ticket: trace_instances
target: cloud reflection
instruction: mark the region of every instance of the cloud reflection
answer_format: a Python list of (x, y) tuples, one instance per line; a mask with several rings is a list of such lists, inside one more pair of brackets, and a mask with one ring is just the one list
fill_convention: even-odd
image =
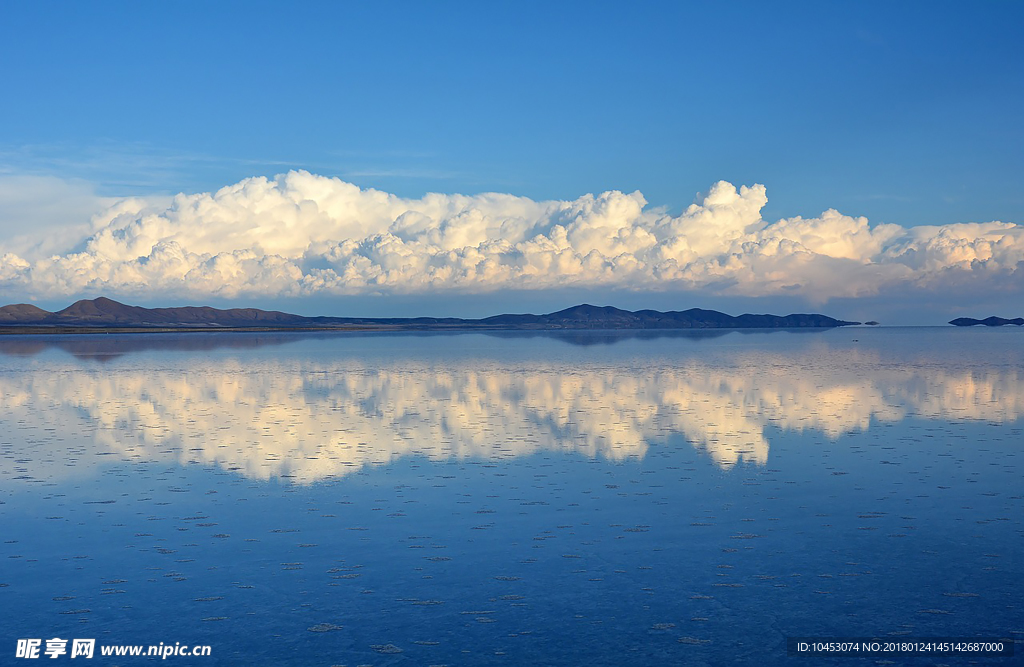
[(769, 439), (774, 431), (816, 431), (830, 438), (909, 417), (1013, 422), (1024, 413), (1024, 378), (1015, 367), (943, 370), (885, 365), (872, 351), (835, 350), (819, 345), (791, 354), (761, 351), (735, 352), (724, 358), (660, 359), (642, 372), (622, 361), (590, 366), (546, 361), (511, 364), (486, 359), (455, 367), (414, 359), (383, 365), (352, 357), (329, 360), (259, 357), (257, 362), (218, 358), (138, 368), (126, 364), (62, 367), (44, 372), (0, 374), (0, 428), (10, 435), (1, 454), (13, 464), (3, 477), (51, 481), (116, 457), (137, 462), (196, 462), (215, 465), (255, 479), (285, 478), (308, 484), (415, 454), (433, 459), (499, 459), (555, 450), (618, 461), (643, 458), (648, 451), (680, 435), (724, 468), (742, 462), (765, 465), (769, 457)]

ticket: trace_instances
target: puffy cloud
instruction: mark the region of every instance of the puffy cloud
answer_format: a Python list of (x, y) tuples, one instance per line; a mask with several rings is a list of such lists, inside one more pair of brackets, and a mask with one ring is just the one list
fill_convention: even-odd
[(212, 193), (181, 195), (169, 199), (127, 199), (113, 203), (64, 244), (70, 250), (36, 258), (19, 250), (26, 245), (0, 241), (0, 288), (39, 297), (93, 293), (197, 296), (298, 296), (316, 294), (403, 294), (444, 291), (479, 292), (508, 288), (606, 287), (645, 290), (706, 290), (714, 293), (745, 296), (794, 295), (819, 303), (831, 298), (868, 296), (894, 285), (935, 288), (1014, 274), (1024, 259), (1024, 226), (995, 222), (905, 228), (889, 224), (871, 226), (866, 219), (828, 210), (816, 218), (797, 217), (769, 223), (760, 214), (768, 199), (764, 185), (738, 188), (723, 180), (677, 217), (649, 207), (641, 194), (612, 191), (568, 201), (536, 201), (507, 194), (455, 195), (433, 194), (411, 200), (300, 170), (272, 178), (250, 178)]

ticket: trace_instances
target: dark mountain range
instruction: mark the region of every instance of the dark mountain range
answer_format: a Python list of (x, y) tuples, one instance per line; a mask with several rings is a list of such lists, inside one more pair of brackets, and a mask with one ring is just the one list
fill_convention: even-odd
[(500, 315), (477, 320), (482, 325), (507, 327), (593, 329), (680, 329), (703, 328), (778, 328), (833, 327), (860, 323), (847, 322), (816, 314), (795, 314), (786, 316), (745, 314), (735, 317), (717, 311), (697, 309), (663, 312), (652, 310), (628, 311), (609, 306), (599, 307), (584, 304), (546, 315)]
[(10, 305), (0, 308), (0, 327), (8, 331), (29, 328), (154, 329), (323, 328), (460, 329), (702, 329), (835, 327), (856, 324), (817, 314), (794, 314), (785, 316), (745, 314), (735, 317), (715, 311), (698, 309), (664, 312), (651, 310), (629, 311), (608, 306), (600, 307), (584, 304), (546, 315), (508, 314), (474, 320), (455, 318), (368, 318), (306, 317), (275, 311), (265, 311), (251, 308), (221, 309), (206, 307), (147, 308), (122, 304), (107, 298), (101, 297), (93, 300), (81, 300), (60, 311), (52, 313), (27, 304)]
[(981, 320), (970, 318), (957, 318), (948, 323), (957, 326), (974, 326), (978, 325), (991, 326), (996, 326), (1013, 325), (1020, 326), (1024, 325), (1024, 318), (1007, 319), (994, 316)]
[(274, 311), (265, 311), (249, 308), (224, 310), (207, 307), (146, 308), (126, 305), (104, 297), (91, 300), (81, 300), (58, 312), (52, 313), (27, 304), (19, 304), (0, 308), (0, 324), (44, 324), (82, 326), (215, 326), (226, 327), (297, 324), (306, 318)]

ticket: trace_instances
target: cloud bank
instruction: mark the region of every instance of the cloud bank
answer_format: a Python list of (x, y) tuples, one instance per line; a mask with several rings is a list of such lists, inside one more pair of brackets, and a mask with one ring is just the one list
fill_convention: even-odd
[(93, 217), (85, 231), (70, 220), (61, 248), (55, 252), (52, 230), (45, 245), (0, 239), (0, 291), (38, 298), (91, 294), (233, 298), (437, 293), (479, 293), (505, 289), (536, 290), (571, 287), (657, 291), (700, 290), (713, 294), (747, 296), (795, 295), (816, 304), (838, 297), (868, 297), (895, 286), (940, 291), (956, 286), (1021, 285), (1024, 265), (1024, 225), (996, 222), (908, 227), (889, 224), (869, 225), (867, 218), (847, 216), (831, 209), (814, 218), (795, 217), (767, 223), (760, 214), (768, 199), (764, 185), (738, 187), (721, 180), (678, 217), (648, 206), (642, 194), (611, 191), (567, 201), (537, 201), (507, 194), (454, 195), (434, 194), (408, 199), (299, 170), (271, 178), (250, 178), (212, 193), (118, 200)]

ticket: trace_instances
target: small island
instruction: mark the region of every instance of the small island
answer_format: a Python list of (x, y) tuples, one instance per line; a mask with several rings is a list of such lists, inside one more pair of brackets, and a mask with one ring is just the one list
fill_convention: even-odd
[(1024, 318), (1009, 319), (994, 316), (981, 320), (970, 318), (958, 318), (948, 322), (954, 326), (967, 327), (980, 325), (993, 327), (1009, 325), (1020, 326), (1024, 325)]
[(732, 316), (714, 310), (694, 309), (664, 312), (653, 310), (630, 311), (608, 306), (579, 305), (549, 314), (506, 314), (477, 319), (419, 317), (407, 318), (310, 317), (252, 308), (217, 309), (207, 306), (192, 306), (168, 308), (148, 308), (123, 304), (108, 298), (101, 297), (93, 300), (81, 300), (60, 311), (50, 312), (31, 305), (21, 304), (0, 307), (0, 333), (70, 333), (244, 330), (532, 330), (682, 329), (829, 328), (860, 324), (817, 314), (793, 314), (782, 316), (767, 314), (747, 314)]

